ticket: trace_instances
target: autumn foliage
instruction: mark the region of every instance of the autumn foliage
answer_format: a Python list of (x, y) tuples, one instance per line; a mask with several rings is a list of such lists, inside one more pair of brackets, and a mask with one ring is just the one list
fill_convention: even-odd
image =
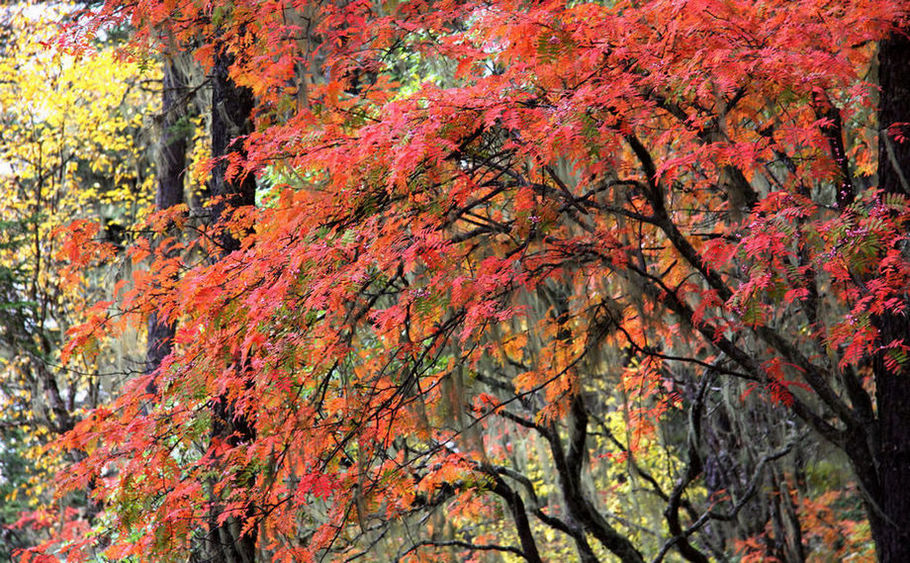
[[(151, 217), (126, 250), (137, 271), (112, 301), (93, 308), (88, 323), (71, 330), (63, 360), (101, 350), (94, 345), (154, 316), (175, 327), (172, 351), (155, 370), (135, 378), (59, 440), (56, 447), (83, 455), (59, 477), (62, 490), (87, 491), (101, 509), (90, 535), (44, 545), (46, 554), (145, 560), (180, 559), (253, 537), (255, 549), (237, 548), (238, 560), (472, 557), (641, 561), (671, 557), (703, 562), (723, 554), (760, 558), (860, 554), (898, 561), (910, 503), (886, 498), (907, 478), (907, 368), (908, 208), (907, 163), (904, 130), (899, 102), (878, 76), (910, 76), (881, 46), (906, 44), (907, 15), (896, 2), (753, 1), (545, 2), (200, 2), (140, 0), (89, 12), (64, 38), (75, 48), (93, 31), (128, 25), (134, 34), (128, 49), (190, 54), (208, 81), (197, 87), (253, 99), (247, 131), (239, 121), (226, 150), (193, 167), (196, 178), (211, 173), (226, 190), (213, 189), (205, 205), (177, 204)], [(806, 458), (820, 450), (852, 465), (851, 485), (836, 493), (810, 494)], [(233, 187), (256, 182), (255, 205), (236, 206)], [(87, 260), (88, 239), (74, 241), (71, 260)], [(624, 503), (645, 489), (649, 509)], [(772, 510), (750, 508), (755, 497), (772, 498)], [(807, 530), (789, 544), (793, 522)]]

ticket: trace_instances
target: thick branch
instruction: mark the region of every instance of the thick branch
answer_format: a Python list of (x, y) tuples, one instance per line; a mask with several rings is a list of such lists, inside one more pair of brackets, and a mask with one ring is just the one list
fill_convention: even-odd
[(581, 421), (587, 424), (587, 416), (581, 397), (575, 396), (571, 407), (573, 420), (570, 424), (569, 453), (565, 453), (556, 428), (551, 428), (550, 448), (557, 469), (560, 485), (570, 514), (588, 532), (598, 539), (605, 548), (625, 562), (643, 563), (642, 556), (628, 538), (622, 535), (608, 523), (585, 496), (581, 486), (580, 478), (581, 464), (580, 459), (585, 449), (586, 429), (580, 428)]
[(542, 563), (542, 561), (529, 522), (523, 500), (520, 495), (511, 488), (497, 474), (492, 477), (494, 481), (492, 491), (505, 500), (512, 514), (520, 541), (522, 547), (520, 553), (526, 560), (532, 563)]

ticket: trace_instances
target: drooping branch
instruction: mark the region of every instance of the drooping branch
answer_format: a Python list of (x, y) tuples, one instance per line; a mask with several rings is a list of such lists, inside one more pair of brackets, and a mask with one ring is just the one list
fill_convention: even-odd
[[(691, 322), (695, 317), (695, 313), (690, 306), (686, 303), (670, 288), (665, 285), (662, 280), (630, 264), (628, 268), (655, 285), (660, 294), (652, 296), (663, 303), (680, 318), (695, 325), (695, 330), (703, 336), (705, 340), (724, 353), (748, 374), (760, 381), (766, 381), (766, 373), (756, 358), (737, 345), (710, 322), (704, 321), (697, 323)], [(791, 408), (825, 438), (835, 444), (842, 445), (846, 435), (844, 431), (833, 426), (796, 395), (793, 395)]]
[[(717, 271), (707, 266), (699, 254), (673, 221), (666, 209), (662, 189), (656, 178), (656, 166), (653, 158), (648, 150), (634, 134), (627, 134), (626, 139), (634, 151), (647, 178), (649, 188), (646, 192), (659, 226), (676, 249), (691, 266), (695, 268), (725, 302), (733, 296), (733, 292), (722, 279)], [(843, 400), (831, 386), (822, 370), (816, 366), (797, 348), (773, 329), (766, 326), (758, 326), (754, 328), (756, 334), (781, 354), (787, 361), (800, 369), (804, 378), (828, 407), (835, 411), (845, 424), (854, 426), (862, 422), (860, 418)], [(676, 296), (676, 292), (665, 286), (662, 281), (643, 271), (637, 273), (657, 282), (673, 304), (676, 313), (691, 312), (682, 318), (690, 320), (695, 319), (694, 312)], [(764, 370), (760, 369), (756, 362), (745, 354), (740, 354), (742, 359), (753, 364), (751, 371), (757, 375), (763, 374)], [(706, 333), (703, 322), (699, 329), (702, 333)]]

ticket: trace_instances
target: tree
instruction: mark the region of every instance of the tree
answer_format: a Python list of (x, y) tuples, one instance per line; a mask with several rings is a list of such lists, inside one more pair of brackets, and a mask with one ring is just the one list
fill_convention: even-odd
[[(192, 2), (109, 3), (94, 23), (129, 18), (144, 41), (169, 20), (179, 40), (193, 40), (202, 63), (251, 94), (250, 100), (256, 131), (238, 129), (232, 153), (214, 152), (227, 183), (262, 180), (261, 207), (216, 200), (207, 237), (192, 244), (217, 261), (188, 267), (168, 295), (150, 291), (158, 272), (174, 271), (176, 255), (158, 257), (121, 304), (124, 310), (179, 319), (174, 350), (156, 374), (153, 398), (143, 377), (68, 435), (61, 445), (92, 452), (69, 472), (67, 483), (81, 485), (103, 467), (117, 468), (96, 490), (113, 518), (110, 557), (172, 554), (189, 548), (198, 524), (213, 529), (234, 518), (272, 559), (355, 558), (381, 547), (405, 558), (440, 549), (510, 553), (530, 561), (544, 560), (543, 534), (557, 536), (584, 561), (663, 559), (671, 549), (688, 561), (705, 561), (732, 548), (713, 528), (738, 517), (770, 477), (779, 499), (764, 516), (778, 542), (765, 553), (804, 558), (801, 520), (780, 460), (797, 454), (804, 424), (850, 459), (880, 560), (907, 561), (907, 393), (907, 190), (907, 14), (892, 2), (770, 2), (464, 3), (330, 3), (305, 9), (294, 2), (231, 2), (205, 12)], [(662, 504), (655, 537), (645, 537), (635, 520), (616, 518), (600, 456), (612, 456)], [(732, 440), (714, 415), (732, 388), (772, 403), (774, 418), (751, 416), (764, 437), (750, 445)], [(402, 87), (396, 55), (410, 50), (443, 70), (430, 80)], [(115, 319), (99, 315), (75, 343), (112, 329)], [(414, 538), (412, 526), (443, 511), (443, 525)], [(511, 454), (517, 442), (544, 453), (529, 463)], [(685, 436), (665, 437), (673, 418), (686, 426)], [(508, 513), (511, 530), (484, 524)], [(670, 468), (661, 476), (651, 472), (659, 454)], [(614, 415), (622, 418), (625, 440), (614, 436)], [(877, 54), (880, 91), (869, 80)], [(207, 523), (213, 503), (220, 507), (216, 523)], [(747, 454), (731, 461), (729, 444)]]
[[(157, 182), (155, 196), (155, 208), (159, 211), (167, 211), (184, 202), (185, 180), (187, 164), (187, 129), (186, 110), (188, 93), (185, 83), (185, 77), (174, 58), (176, 54), (165, 60), (163, 72), (160, 146), (158, 150)], [(146, 371), (153, 372), (159, 368), (163, 359), (171, 353), (174, 330), (174, 324), (159, 319), (156, 313), (152, 312), (148, 319), (147, 338)]]
[(0, 334), (0, 487), (3, 503), (0, 557), (9, 557), (9, 550), (29, 545), (52, 524), (58, 524), (54, 535), (70, 534), (69, 524), (78, 529), (94, 512), (82, 493), (53, 504), (49, 485), (56, 471), (82, 454), (73, 450), (54, 455), (46, 451), (47, 442), (72, 429), (84, 412), (101, 404), (117, 381), (127, 378), (136, 366), (127, 361), (122, 353), (136, 333), (126, 332), (118, 343), (102, 342), (103, 353), (95, 363), (80, 355), (62, 363), (60, 354), (67, 330), (84, 322), (91, 306), (112, 296), (111, 280), (125, 273), (95, 270), (86, 263), (84, 268), (65, 271), (67, 250), (62, 231), (75, 220), (76, 231), (90, 240), (95, 232), (107, 240), (86, 245), (77, 252), (89, 260), (111, 253), (125, 243), (126, 230), (144, 211), (151, 174), (142, 143), (143, 109), (150, 103), (141, 82), (155, 75), (141, 73), (139, 63), (116, 59), (113, 49), (99, 43), (97, 57), (79, 60), (53, 47), (58, 20), (66, 14), (66, 7), (11, 3), (0, 8), (0, 124)]

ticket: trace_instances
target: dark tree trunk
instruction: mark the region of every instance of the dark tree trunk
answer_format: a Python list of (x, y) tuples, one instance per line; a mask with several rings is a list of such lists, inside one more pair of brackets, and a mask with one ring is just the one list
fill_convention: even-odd
[[(228, 158), (232, 153), (245, 157), (242, 142), (238, 137), (252, 132), (252, 112), (254, 105), (254, 99), (251, 91), (247, 88), (237, 86), (229, 76), (229, 68), (233, 61), (233, 56), (222, 51), (216, 58), (212, 74), (212, 101), (211, 132), (212, 156), (217, 160), (212, 172), (210, 195), (216, 200), (211, 210), (212, 223), (224, 220), (231, 209), (241, 206), (255, 205), (256, 179), (250, 174), (242, 174), (227, 178)], [(223, 256), (240, 248), (240, 241), (224, 230), (219, 236)]]
[[(910, 561), (910, 366), (905, 365), (897, 373), (885, 365), (885, 354), (878, 353), (873, 362), (877, 408), (877, 427), (872, 442), (874, 466), (863, 460), (853, 460), (864, 469), (857, 472), (867, 491), (868, 513), (879, 560), (888, 563)], [(879, 147), (879, 186), (888, 193), (910, 194), (908, 183), (910, 171), (910, 141), (902, 140), (910, 134), (910, 39), (906, 34), (910, 29), (905, 29), (881, 43), (879, 56), (881, 93), (879, 116), (881, 132)], [(910, 318), (906, 312), (881, 315), (876, 321), (882, 344), (886, 345), (896, 340), (910, 341)], [(904, 301), (910, 304), (910, 295), (904, 294)]]
[[(211, 79), (212, 85), (211, 130), (212, 156), (217, 161), (212, 173), (209, 192), (214, 201), (211, 210), (210, 220), (214, 226), (228, 219), (233, 208), (255, 204), (256, 181), (252, 175), (228, 175), (228, 157), (235, 154), (245, 158), (241, 137), (252, 132), (253, 93), (247, 88), (237, 86), (228, 73), (234, 58), (223, 45), (216, 44), (216, 55)], [(217, 499), (214, 499), (209, 545), (212, 550), (209, 559), (221, 563), (253, 563), (256, 559), (257, 531), (255, 525), (246, 533), (242, 532), (243, 520), (232, 516), (217, 524)], [(232, 446), (255, 439), (255, 429), (244, 414), (237, 411), (227, 398), (223, 396), (215, 400), (212, 411), (212, 438), (226, 439)], [(215, 235), (220, 247), (220, 256), (212, 257), (223, 259), (240, 248), (240, 242), (225, 228)], [(253, 518), (252, 507), (248, 507), (246, 517)]]
[[(165, 61), (163, 80), (161, 135), (157, 171), (157, 183), (155, 199), (156, 210), (165, 210), (184, 202), (184, 179), (186, 167), (187, 136), (181, 121), (185, 115), (185, 80), (172, 59)], [(171, 352), (175, 328), (173, 324), (161, 320), (153, 312), (148, 319), (148, 331), (146, 361), (146, 371), (150, 373), (157, 369), (163, 360)], [(154, 384), (150, 382), (148, 391), (155, 392)]]
[(879, 78), (881, 93), (879, 108), (879, 186), (888, 193), (902, 193), (910, 196), (910, 141), (906, 140), (910, 135), (910, 39), (906, 34), (910, 33), (910, 28), (905, 28), (880, 44), (879, 59)]

